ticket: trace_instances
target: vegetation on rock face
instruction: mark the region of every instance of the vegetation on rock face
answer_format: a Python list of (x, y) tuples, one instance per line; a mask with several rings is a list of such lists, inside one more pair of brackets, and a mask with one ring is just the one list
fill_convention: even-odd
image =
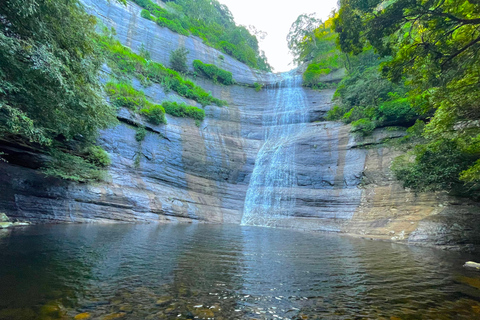
[(187, 49), (183, 48), (178, 48), (180, 49), (174, 50), (172, 51), (170, 55), (170, 67), (174, 70), (181, 73), (187, 73), (188, 71), (187, 58), (188, 53), (189, 53)]
[(131, 0), (143, 8), (141, 16), (147, 19), (154, 21), (161, 26), (166, 27), (175, 32), (187, 36), (191, 34), (199, 37), (203, 39), (204, 43), (217, 49), (254, 68), (267, 71), (271, 71), (271, 67), (268, 63), (266, 58), (263, 52), (259, 50), (257, 37), (250, 32), (246, 27), (236, 25), (228, 7), (215, 0), (179, 0), (167, 2), (167, 7), (163, 8), (150, 0)]
[(147, 100), (144, 93), (134, 89), (130, 84), (110, 82), (106, 84), (106, 92), (109, 96), (112, 104), (119, 108), (124, 107), (136, 112), (139, 112), (147, 117), (148, 120), (154, 124), (165, 124), (166, 120), (164, 115), (165, 111), (162, 106), (154, 104)]
[(308, 63), (308, 66), (303, 75), (303, 85), (308, 87), (321, 88), (325, 86), (321, 81), (322, 77), (332, 72), (345, 67), (348, 60), (348, 56), (340, 51), (336, 44), (336, 40), (338, 36), (333, 29), (333, 16), (323, 23), (312, 15), (307, 15), (303, 14), (298, 17), (291, 27), (287, 39), (289, 48), (294, 56), (294, 61), (298, 63)]
[(147, 131), (144, 126), (139, 126), (136, 131), (135, 139), (139, 142), (143, 141), (145, 139), (147, 132)]
[(397, 177), (403, 181), (405, 186), (420, 190), (444, 190), (476, 198), (480, 180), (480, 59), (480, 3), (468, 0), (451, 0), (447, 1), (433, 0), (408, 0), (388, 1), (340, 0), (341, 7), (334, 21), (335, 30), (338, 34), (338, 43), (342, 51), (352, 60), (359, 62), (349, 64), (349, 74), (340, 85), (336, 95), (340, 103), (330, 114), (330, 118), (359, 121), (356, 126), (367, 132), (372, 128), (367, 122), (372, 120), (376, 126), (391, 125), (414, 126), (409, 129), (409, 134), (415, 132), (421, 143), (415, 147), (409, 155), (396, 160), (393, 169)]
[(194, 120), (203, 121), (205, 117), (205, 111), (202, 109), (182, 103), (173, 102), (169, 101), (164, 101), (162, 105), (166, 113), (173, 116), (182, 117), (186, 117), (194, 119)]
[(232, 73), (228, 71), (222, 69), (212, 64), (206, 64), (199, 60), (194, 60), (193, 65), (195, 70), (200, 72), (205, 75), (216, 83), (219, 82), (226, 85), (230, 85), (235, 83)]
[(110, 82), (106, 84), (106, 91), (110, 98), (112, 104), (119, 108), (124, 107), (136, 112), (138, 112), (146, 117), (148, 121), (154, 124), (166, 124), (165, 113), (178, 117), (186, 117), (202, 121), (205, 117), (205, 111), (197, 107), (191, 106), (181, 103), (166, 101), (160, 105), (152, 103), (146, 99), (145, 94), (141, 91), (135, 90), (130, 84)]
[(91, 161), (92, 155), (81, 151), (94, 144), (98, 129), (106, 128), (116, 122), (115, 111), (102, 97), (102, 88), (98, 79), (98, 72), (102, 62), (98, 49), (93, 40), (96, 36), (95, 29), (95, 19), (85, 12), (78, 0), (55, 1), (35, 0), (11, 0), (2, 2), (0, 6), (0, 137), (5, 140), (12, 139), (27, 144), (35, 143), (35, 147), (52, 154), (52, 160), (44, 172), (52, 175), (71, 178), (78, 181), (85, 181), (98, 178), (102, 173), (97, 168), (106, 161)]
[(186, 79), (178, 72), (165, 67), (160, 63), (149, 60), (126, 47), (122, 45), (119, 41), (114, 39), (112, 35), (107, 34), (99, 38), (99, 43), (102, 48), (113, 71), (120, 78), (124, 75), (132, 75), (144, 81), (144, 83), (154, 82), (163, 85), (166, 90), (173, 90), (181, 96), (194, 100), (205, 106), (213, 103), (219, 106), (223, 106), (227, 102), (214, 98), (211, 94), (195, 84), (191, 81)]

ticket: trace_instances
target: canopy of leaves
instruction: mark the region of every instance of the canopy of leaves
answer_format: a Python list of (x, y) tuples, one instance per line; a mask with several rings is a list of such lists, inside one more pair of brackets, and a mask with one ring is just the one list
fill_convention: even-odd
[[(362, 53), (365, 47), (372, 46), (381, 57), (392, 57), (382, 63), (382, 73), (394, 82), (405, 82), (410, 89), (409, 98), (425, 115), (433, 115), (425, 128), (423, 135), (426, 140), (426, 145), (415, 149), (415, 159), (410, 166), (404, 166), (399, 177), (403, 177), (406, 185), (410, 185), (406, 170), (422, 176), (422, 181), (428, 185), (434, 185), (447, 190), (458, 189), (459, 184), (452, 183), (461, 179), (467, 182), (463, 187), (463, 194), (472, 194), (471, 190), (477, 188), (480, 180), (480, 168), (477, 161), (480, 157), (480, 31), (480, 2), (472, 0), (399, 0), (391, 1), (369, 0), (340, 0), (341, 6), (338, 16), (335, 20), (335, 28), (339, 35), (338, 42), (343, 52), (357, 54)], [(441, 172), (449, 172), (447, 176), (440, 177), (436, 166), (441, 167)], [(441, 184), (436, 183), (435, 177), (449, 180)], [(428, 186), (418, 186), (419, 189), (428, 189)]]
[(0, 5), (0, 135), (20, 135), (26, 140), (47, 144), (59, 136), (68, 140), (80, 135), (85, 139), (93, 139), (99, 128), (105, 128), (115, 120), (114, 110), (103, 100), (101, 87), (98, 81), (98, 71), (101, 63), (95, 44), (92, 40), (95, 36), (95, 19), (84, 12), (83, 8), (77, 0), (54, 1), (38, 0), (9, 0)]
[(317, 87), (321, 86), (320, 80), (323, 76), (346, 66), (346, 55), (341, 52), (337, 47), (336, 40), (338, 36), (333, 29), (333, 16), (323, 23), (312, 15), (304, 15), (299, 16), (292, 25), (287, 39), (290, 50), (294, 56), (296, 63), (310, 63), (303, 75), (303, 85), (310, 87)]
[(234, 21), (233, 17), (227, 6), (220, 3), (216, 0), (177, 0), (173, 2), (167, 2), (166, 10), (150, 0), (131, 0), (147, 10), (142, 12), (142, 17), (155, 21), (160, 25), (168, 28), (175, 32), (185, 35), (191, 34), (200, 37), (206, 44), (218, 49), (244, 63), (251, 67), (267, 71), (273, 70), (268, 63), (264, 53), (259, 50), (257, 35), (251, 33), (247, 27), (243, 26), (237, 26)]
[[(116, 121), (115, 110), (102, 98), (102, 88), (99, 82), (98, 73), (102, 60), (95, 42), (95, 19), (85, 12), (80, 2), (76, 0), (53, 1), (41, 0), (6, 0), (0, 6), (0, 139), (11, 139), (26, 144), (31, 143), (41, 151), (50, 153), (52, 157), (45, 172), (53, 175), (80, 181), (97, 179), (101, 175), (96, 170), (100, 163), (92, 160), (91, 153), (81, 151), (94, 144), (98, 129), (104, 129)], [(66, 159), (72, 160), (68, 174), (62, 163)], [(105, 158), (96, 148), (95, 155)]]

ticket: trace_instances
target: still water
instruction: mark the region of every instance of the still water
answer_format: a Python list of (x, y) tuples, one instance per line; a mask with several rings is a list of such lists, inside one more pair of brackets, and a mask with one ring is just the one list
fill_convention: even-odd
[(0, 319), (130, 319), (390, 319), (480, 319), (480, 273), (463, 269), (463, 262), (476, 258), (467, 254), (357, 239), (335, 235), (310, 233), (255, 227), (195, 225), (64, 225), (60, 226), (37, 226), (0, 233)]

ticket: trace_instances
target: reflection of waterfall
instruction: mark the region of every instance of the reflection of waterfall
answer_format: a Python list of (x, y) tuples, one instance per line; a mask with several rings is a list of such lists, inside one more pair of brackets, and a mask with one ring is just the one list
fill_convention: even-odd
[(301, 77), (288, 72), (282, 81), (272, 92), (274, 104), (273, 110), (267, 110), (263, 117), (263, 125), (266, 129), (265, 136), (265, 141), (258, 154), (246, 196), (242, 225), (270, 226), (274, 227), (280, 219), (287, 218), (293, 214), (296, 200), (293, 190), (296, 186), (295, 149), (295, 136), (301, 133), (307, 120), (306, 103), (306, 97), (301, 85)]

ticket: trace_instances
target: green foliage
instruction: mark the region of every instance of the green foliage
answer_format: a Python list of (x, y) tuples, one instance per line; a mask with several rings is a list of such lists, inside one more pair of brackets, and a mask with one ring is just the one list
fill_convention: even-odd
[(142, 17), (149, 20), (154, 20), (154, 17), (152, 17), (149, 11), (145, 9), (144, 8), (141, 12), (141, 17)]
[[(463, 195), (475, 196), (474, 190), (480, 181), (478, 158), (480, 153), (471, 149), (478, 146), (480, 111), (480, 18), (480, 5), (479, 1), (461, 0), (440, 1), (436, 0), (402, 0), (386, 2), (378, 0), (366, 2), (362, 0), (341, 0), (341, 8), (335, 22), (335, 28), (339, 34), (339, 44), (343, 52), (360, 54), (369, 46), (373, 47), (378, 54), (385, 58), (381, 66), (382, 74), (394, 82), (406, 82), (409, 89), (408, 100), (422, 116), (429, 121), (423, 128), (421, 145), (417, 146), (413, 152), (411, 161), (396, 165), (397, 176), (404, 181), (405, 185), (418, 190), (454, 190)], [(406, 102), (398, 101), (395, 110), (389, 113), (385, 111), (384, 116), (391, 119), (398, 113), (408, 119)], [(420, 129), (418, 121), (415, 125), (415, 137)]]
[(400, 98), (398, 99), (392, 100), (381, 103), (376, 114), (377, 121), (383, 126), (409, 126), (414, 124), (420, 115), (413, 109), (408, 99), (406, 98)]
[(83, 8), (79, 2), (74, 0), (57, 2), (38, 0), (13, 0), (3, 3), (0, 8), (0, 135), (19, 135), (26, 141), (33, 141), (46, 145), (59, 136), (69, 140), (79, 135), (91, 140), (95, 137), (99, 128), (105, 128), (115, 122), (115, 114), (113, 109), (102, 100), (101, 87), (97, 76), (101, 62), (96, 48), (92, 40), (95, 36), (95, 19), (84, 12)]
[(146, 60), (151, 60), (151, 56), (150, 52), (146, 49), (144, 44), (142, 43), (141, 47), (139, 49), (139, 55)]
[[(105, 102), (102, 95), (102, 87), (97, 74), (103, 61), (96, 43), (95, 19), (84, 11), (83, 5), (78, 0), (58, 1), (34, 0), (4, 0), (0, 6), (0, 133), (3, 139), (11, 139), (22, 144), (35, 143), (37, 148), (44, 152), (50, 152), (54, 156), (44, 171), (52, 175), (77, 181), (90, 181), (100, 177), (99, 171), (87, 160), (97, 159), (101, 165), (104, 158), (94, 146), (87, 155), (82, 154), (83, 149), (93, 145), (99, 129), (104, 129), (116, 123), (115, 109)], [(72, 145), (82, 146), (72, 151)]]
[(142, 126), (141, 126), (137, 128), (135, 136), (136, 141), (140, 142), (144, 140), (146, 136), (147, 132), (147, 130)]
[(166, 113), (178, 117), (188, 117), (196, 120), (203, 121), (205, 117), (205, 111), (202, 109), (193, 106), (189, 106), (184, 103), (180, 103), (167, 101), (162, 103), (163, 108), (164, 108)]
[(147, 100), (144, 93), (141, 91), (135, 90), (131, 85), (124, 83), (118, 83), (110, 82), (106, 84), (106, 94), (111, 98), (111, 103), (118, 107), (126, 107), (136, 112), (138, 111), (147, 118), (149, 122), (157, 125), (162, 124), (166, 124), (165, 111), (162, 106), (154, 104)]
[(108, 82), (105, 86), (106, 92), (110, 99), (112, 104), (118, 108), (124, 107), (132, 110), (136, 111), (140, 108), (143, 108), (148, 103), (143, 92), (135, 90), (131, 85), (124, 83), (120, 83)]
[(311, 60), (312, 57), (311, 54), (312, 47), (316, 46), (317, 39), (315, 31), (322, 23), (322, 21), (315, 17), (315, 14), (301, 14), (291, 26), (287, 39), (288, 46), (290, 50), (294, 56), (296, 62)]
[(362, 118), (353, 122), (352, 123), (353, 132), (357, 132), (364, 136), (371, 134), (376, 127), (376, 124), (371, 120), (367, 118)]
[(181, 24), (176, 21), (174, 21), (167, 19), (163, 17), (158, 17), (156, 21), (156, 22), (159, 26), (166, 27), (171, 30), (177, 33), (187, 36), (189, 35), (189, 32), (183, 28)]
[(348, 57), (340, 52), (336, 45), (337, 36), (332, 27), (333, 21), (333, 17), (329, 18), (323, 23), (312, 15), (300, 15), (292, 25), (288, 37), (289, 50), (293, 53), (296, 63), (308, 63), (308, 66), (303, 75), (303, 85), (309, 87), (320, 89), (327, 88), (326, 84), (321, 82), (321, 78), (326, 75), (341, 68), (348, 67), (346, 64)]
[[(462, 147), (462, 143), (454, 139), (443, 139), (424, 145), (420, 145), (415, 148), (414, 156), (409, 159), (406, 156), (398, 158), (393, 163), (392, 168), (397, 178), (403, 181), (405, 187), (411, 188), (421, 191), (429, 191), (446, 190), (459, 195), (466, 195), (474, 190), (478, 190), (478, 186), (472, 183), (468, 183), (466, 187), (464, 182), (459, 179), (462, 173), (467, 177), (469, 170), (473, 173), (473, 168), (479, 158), (479, 154), (470, 153)], [(471, 193), (470, 196), (479, 197)]]
[(230, 85), (235, 83), (233, 79), (232, 73), (222, 69), (212, 64), (205, 64), (199, 60), (194, 60), (193, 63), (194, 68), (204, 74), (215, 82), (219, 82), (226, 85)]
[[(418, 109), (412, 107), (411, 100), (406, 98), (407, 87), (395, 84), (383, 77), (378, 70), (379, 65), (382, 60), (378, 60), (372, 50), (368, 49), (351, 61), (351, 69), (347, 76), (341, 81), (336, 90), (335, 97), (339, 104), (327, 113), (327, 120), (341, 120), (347, 123), (353, 123), (352, 131), (359, 131), (364, 135), (371, 133), (374, 128), (378, 127), (395, 126), (408, 127), (413, 125), (417, 119), (425, 117)], [(360, 120), (362, 120), (357, 126), (355, 122)], [(368, 125), (366, 121), (368, 118)]]
[(214, 98), (212, 95), (193, 83), (193, 82), (184, 78), (176, 71), (166, 68), (162, 64), (152, 61), (132, 52), (129, 48), (123, 46), (116, 40), (107, 34), (103, 36), (99, 39), (99, 43), (102, 48), (107, 58), (107, 62), (114, 72), (120, 79), (126, 75), (132, 75), (142, 79), (160, 84), (164, 86), (166, 90), (172, 90), (184, 97), (195, 100), (204, 106), (214, 103), (219, 106), (223, 106), (227, 102)]
[(85, 149), (86, 156), (86, 160), (91, 163), (97, 167), (106, 167), (108, 166), (112, 163), (108, 154), (104, 149), (99, 146), (90, 146)]
[(318, 85), (320, 82), (321, 77), (325, 75), (330, 74), (332, 70), (329, 68), (322, 68), (320, 64), (311, 63), (307, 68), (303, 75), (304, 85), (304, 86), (311, 87)]
[(346, 112), (347, 111), (343, 108), (337, 105), (335, 105), (332, 109), (328, 111), (326, 118), (326, 120), (331, 121), (337, 121), (342, 119)]
[(172, 69), (181, 73), (187, 73), (188, 71), (187, 60), (187, 56), (189, 52), (188, 50), (182, 47), (176, 50), (171, 51), (170, 58), (170, 66)]
[(255, 91), (258, 92), (262, 90), (263, 87), (264, 86), (259, 83), (255, 82), (254, 85)]
[(49, 176), (77, 182), (88, 182), (104, 180), (106, 175), (105, 171), (98, 168), (97, 165), (84, 158), (71, 153), (52, 148), (50, 152), (50, 161), (46, 167), (42, 168), (42, 172), (48, 176)]
[(166, 124), (165, 112), (164, 108), (160, 105), (149, 105), (149, 106), (140, 110), (140, 113), (145, 116), (150, 123), (157, 125), (162, 124)]
[(271, 71), (271, 67), (267, 62), (267, 60), (263, 52), (259, 50), (256, 34), (260, 34), (260, 32), (250, 31), (245, 27), (236, 25), (232, 15), (227, 7), (214, 0), (198, 0), (194, 1), (188, 0), (177, 0), (173, 2), (167, 2), (166, 10), (150, 0), (132, 0), (136, 3), (148, 11), (148, 15), (142, 11), (142, 17), (155, 21), (160, 25), (180, 34), (187, 35), (191, 34), (200, 38), (207, 44), (228, 54), (251, 67), (267, 71)]

